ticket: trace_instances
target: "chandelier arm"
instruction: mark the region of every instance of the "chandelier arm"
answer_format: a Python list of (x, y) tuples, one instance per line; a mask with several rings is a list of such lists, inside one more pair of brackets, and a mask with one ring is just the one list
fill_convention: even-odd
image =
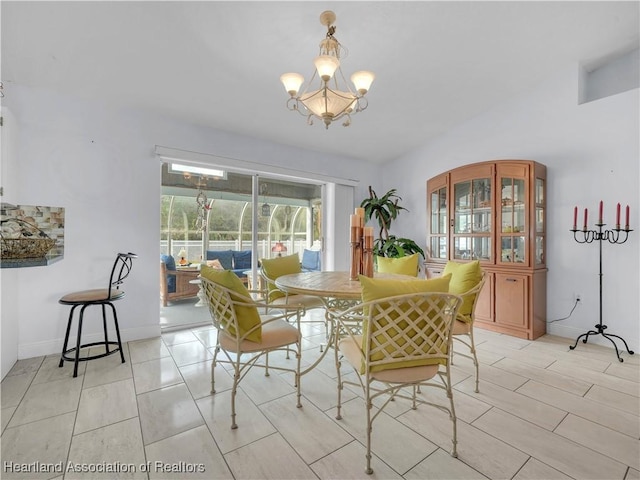
[(339, 90), (335, 90), (327, 86), (326, 90), (330, 92), (334, 95), (344, 99), (350, 99), (355, 100), (359, 98), (357, 95), (350, 91), (346, 92)]
[[(311, 114), (306, 112), (308, 112), (308, 110), (304, 104), (300, 101), (298, 100), (297, 102), (298, 108), (296, 108), (296, 111), (301, 115), (305, 117), (306, 117)], [(299, 105), (302, 105), (302, 108), (299, 108)]]
[(320, 81), (321, 87), (323, 82), (319, 79), (317, 72), (318, 71), (314, 69), (314, 71), (309, 81), (302, 91), (298, 94), (297, 98), (300, 98), (306, 94), (313, 84), (317, 77)]
[(287, 100), (286, 104), (287, 108), (291, 111), (297, 111), (298, 109), (298, 105), (299, 101), (298, 98), (289, 97)]
[(354, 113), (356, 113), (360, 112), (364, 110), (368, 107), (368, 99), (364, 96), (359, 96), (356, 101), (356, 105), (357, 105), (356, 109), (354, 109)]

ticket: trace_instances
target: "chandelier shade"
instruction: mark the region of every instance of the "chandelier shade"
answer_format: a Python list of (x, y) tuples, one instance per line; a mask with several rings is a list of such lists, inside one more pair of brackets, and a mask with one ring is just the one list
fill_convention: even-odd
[(320, 55), (314, 59), (314, 64), (319, 75), (322, 80), (326, 82), (330, 80), (333, 76), (335, 72), (340, 66), (340, 62), (336, 57), (328, 55)]
[(280, 79), (284, 86), (286, 91), (292, 96), (295, 97), (304, 81), (304, 77), (302, 75), (295, 73), (286, 73), (281, 75)]
[(321, 119), (327, 129), (332, 122), (344, 117), (343, 126), (349, 126), (351, 122), (351, 116), (366, 109), (368, 105), (365, 95), (369, 90), (376, 75), (369, 71), (359, 71), (352, 74), (351, 78), (355, 91), (351, 88), (345, 79), (341, 69), (340, 55), (344, 48), (333, 35), (336, 29), (332, 24), (336, 18), (335, 14), (330, 11), (324, 11), (320, 17), (320, 22), (328, 28), (326, 36), (320, 43), (320, 53), (314, 60), (315, 69), (310, 81), (302, 91), (300, 90), (304, 81), (304, 77), (296, 73), (285, 73), (280, 77), (285, 89), (290, 96), (286, 106), (291, 110), (295, 111), (307, 117), (307, 123), (312, 126), (314, 118)]
[(351, 79), (357, 91), (362, 95), (367, 93), (375, 77), (373, 73), (369, 71), (359, 71), (352, 74)]

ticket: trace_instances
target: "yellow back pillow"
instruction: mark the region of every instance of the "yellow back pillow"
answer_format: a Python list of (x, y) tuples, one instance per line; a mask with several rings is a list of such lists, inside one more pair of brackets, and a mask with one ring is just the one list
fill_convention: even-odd
[(418, 276), (419, 253), (406, 256), (393, 258), (377, 256), (376, 260), (377, 262), (377, 271), (383, 273), (393, 273), (414, 276)]
[[(461, 295), (475, 287), (482, 278), (482, 272), (479, 261), (478, 260), (465, 263), (461, 263), (448, 261), (443, 271), (443, 275), (451, 274), (451, 279), (449, 287), (449, 292), (457, 295)], [(459, 314), (466, 315), (470, 315), (472, 311), (475, 296), (463, 297), (463, 302), (458, 311)]]
[[(202, 277), (229, 289), (243, 297), (247, 297), (247, 303), (252, 303), (253, 301), (248, 291), (238, 276), (230, 270), (222, 270), (203, 265), (200, 274)], [(235, 305), (234, 308), (240, 332), (237, 334), (241, 336), (256, 326), (261, 324), (261, 319), (257, 308), (243, 305)], [(261, 342), (261, 327), (247, 335), (246, 339), (255, 342)], [(232, 335), (236, 335), (235, 330), (232, 325), (227, 325), (228, 333)], [(232, 300), (240, 300), (233, 296)]]
[[(283, 275), (289, 274), (300, 273), (301, 269), (300, 260), (298, 254), (292, 254), (292, 255), (261, 260), (261, 265), (264, 272), (269, 279), (274, 280)], [(272, 283), (268, 281), (268, 288), (269, 302), (286, 295), (281, 291)]]

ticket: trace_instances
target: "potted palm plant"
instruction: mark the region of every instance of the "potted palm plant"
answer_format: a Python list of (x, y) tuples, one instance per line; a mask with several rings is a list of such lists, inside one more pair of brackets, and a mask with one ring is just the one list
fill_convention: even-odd
[(374, 254), (378, 256), (391, 257), (403, 257), (403, 256), (418, 253), (425, 259), (424, 250), (413, 240), (389, 235), (389, 231), (392, 221), (396, 219), (400, 211), (409, 211), (398, 203), (403, 199), (396, 193), (396, 189), (392, 189), (379, 198), (375, 191), (369, 185), (369, 198), (364, 199), (359, 206), (365, 210), (365, 220), (375, 219), (378, 223), (379, 229), (378, 237), (374, 240)]

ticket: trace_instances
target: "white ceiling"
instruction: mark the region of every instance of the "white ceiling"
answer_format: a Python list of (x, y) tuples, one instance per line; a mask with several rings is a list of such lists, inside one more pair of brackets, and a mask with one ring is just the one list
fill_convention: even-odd
[[(559, 69), (579, 63), (592, 69), (606, 59), (639, 46), (639, 2), (583, 1), (553, 2), (468, 2), (448, 1), (426, 2), (299, 2), (150, 2), (13, 2), (1, 1), (2, 38), (2, 79), (8, 96), (12, 82), (90, 97), (99, 97), (114, 105), (141, 107), (214, 128), (282, 143), (379, 162), (393, 159), (508, 98), (528, 90)], [(347, 129), (337, 122), (326, 131), (320, 121), (308, 127), (304, 117), (285, 109), (287, 95), (278, 78), (284, 72), (297, 71), (309, 79), (312, 72), (312, 60), (327, 29), (319, 23), (319, 14), (328, 8), (336, 12), (336, 37), (350, 52), (341, 62), (347, 79), (355, 70), (368, 69), (377, 74), (369, 94), (369, 109), (355, 117)]]

